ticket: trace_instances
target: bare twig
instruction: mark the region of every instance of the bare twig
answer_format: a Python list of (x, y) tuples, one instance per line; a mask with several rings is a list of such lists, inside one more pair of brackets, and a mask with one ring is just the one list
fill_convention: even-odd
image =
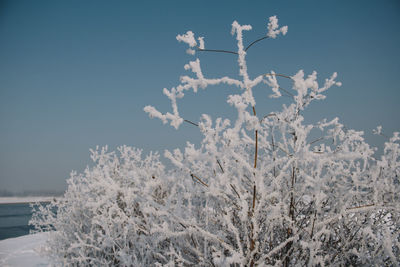
[(204, 182), (199, 178), (195, 175), (194, 174), (190, 174), (193, 180), (193, 178), (194, 178), (203, 185), (207, 187), (209, 187), (207, 186), (209, 185)]
[(251, 46), (252, 46), (256, 43), (263, 40), (268, 38), (268, 36), (263, 36), (265, 37), (262, 37), (254, 41), (248, 45), (245, 49), (246, 52)]
[(373, 203), (371, 204), (363, 205), (354, 207), (346, 208), (346, 210), (353, 210), (363, 208), (375, 206), (375, 204)]
[[(205, 49), (197, 48), (196, 50), (200, 52), (212, 52), (225, 53), (234, 54), (238, 55), (238, 53), (233, 51), (226, 50), (214, 49)], [(244, 50), (245, 51), (246, 51), (252, 46), (256, 43), (261, 41), (267, 38), (268, 38), (268, 36), (264, 36), (254, 41), (247, 46)]]
[(313, 141), (309, 143), (309, 145), (313, 144), (324, 139), (325, 138), (321, 137), (317, 139), (316, 139)]
[(231, 187), (238, 197), (240, 200), (240, 196), (234, 186), (235, 185), (230, 184)]
[(274, 76), (283, 77), (289, 79), (293, 80), (291, 79), (293, 78), (287, 75), (274, 73), (267, 73), (263, 75), (268, 76)]
[(236, 55), (239, 53), (232, 51), (224, 50), (208, 49), (202, 49), (198, 48), (197, 51), (202, 52), (214, 52), (225, 53), (236, 54)]
[(310, 237), (313, 238), (314, 229), (316, 218), (316, 212), (317, 212), (315, 209), (314, 213), (314, 217), (313, 221), (312, 226)]
[(190, 235), (192, 241), (196, 249), (197, 249), (197, 245), (193, 237), (193, 235)]
[[(254, 167), (256, 170), (257, 164), (258, 148), (258, 130), (255, 130), (255, 150), (254, 163)], [(254, 116), (256, 116), (256, 111), (254, 106), (252, 107)]]
[(217, 162), (222, 172), (223, 173), (224, 173), (224, 169), (223, 169), (221, 164), (219, 160), (217, 158)]
[(254, 185), (253, 190), (253, 201), (252, 205), (253, 213), (255, 208), (256, 194), (256, 185)]
[(184, 119), (184, 121), (197, 127), (198, 127), (198, 124), (195, 123), (191, 121)]
[(269, 117), (276, 116), (278, 116), (274, 113), (270, 113), (270, 114), (264, 116), (262, 120)]
[(278, 88), (283, 91), (289, 96), (294, 98), (294, 95), (285, 89), (281, 87)]
[[(250, 262), (250, 267), (254, 267), (254, 252), (253, 254), (255, 247), (254, 228), (253, 222), (251, 220), (250, 225), (251, 225), (250, 242), (250, 253), (252, 258)], [(258, 168), (257, 167), (258, 146), (258, 130), (255, 130), (255, 145), (254, 164), (254, 169)], [(252, 209), (251, 213), (250, 214), (250, 220), (254, 215), (256, 199), (256, 186), (254, 183), (253, 190)], [(253, 111), (253, 115), (256, 116), (256, 111), (254, 106), (252, 107)], [(254, 178), (255, 176), (255, 170), (254, 172)]]

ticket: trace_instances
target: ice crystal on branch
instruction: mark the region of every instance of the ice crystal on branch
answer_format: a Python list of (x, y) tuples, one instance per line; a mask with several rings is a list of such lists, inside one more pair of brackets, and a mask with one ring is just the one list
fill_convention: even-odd
[(288, 26), (284, 26), (280, 28), (279, 29), (278, 20), (276, 16), (273, 16), (269, 18), (268, 29), (267, 37), (275, 38), (281, 33), (285, 36), (288, 30)]

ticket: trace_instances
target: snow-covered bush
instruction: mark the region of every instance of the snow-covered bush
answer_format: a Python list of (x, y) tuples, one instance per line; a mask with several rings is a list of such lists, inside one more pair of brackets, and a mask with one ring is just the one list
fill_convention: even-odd
[[(255, 42), (287, 33), (288, 27), (279, 27), (277, 17), (270, 17), (267, 35), (244, 47), (243, 34), (252, 27), (232, 22), (232, 34), (236, 36), (238, 51), (206, 50), (203, 37), (195, 38), (193, 31), (176, 37), (189, 45), (188, 53), (194, 55), (198, 52), (227, 52), (238, 57), (239, 77), (205, 78), (198, 58), (184, 66), (195, 75), (181, 77), (181, 84), (163, 92), (172, 103), (172, 112), (163, 113), (151, 106), (144, 107), (147, 113), (178, 129), (185, 120), (179, 112), (177, 100), (183, 98), (188, 91), (226, 84), (235, 87), (227, 101), (238, 113), (235, 122), (221, 118), (213, 119), (204, 113), (196, 124), (204, 137), (200, 145), (188, 143), (184, 150), (165, 151), (164, 155), (176, 167), (167, 173), (155, 154), (142, 160), (138, 150), (125, 147), (120, 149), (120, 155), (94, 150), (93, 157), (97, 165), (82, 175), (73, 174), (63, 201), (52, 204), (58, 207), (57, 215), (42, 207), (33, 220), (37, 227), (56, 229), (48, 243), (54, 262), (79, 265), (162, 266), (289, 266), (362, 265), (395, 266), (400, 262), (400, 195), (399, 133), (395, 133), (385, 144), (384, 152), (380, 159), (373, 158), (375, 150), (365, 142), (362, 132), (349, 129), (340, 123), (338, 118), (306, 125), (302, 114), (312, 101), (323, 100), (328, 89), (333, 86), (340, 86), (335, 73), (321, 85), (317, 80), (316, 71), (306, 77), (302, 69), (292, 76), (279, 74), (271, 71), (250, 79), (247, 71), (246, 52)], [(257, 116), (253, 88), (264, 84), (272, 89), (271, 97), (278, 98), (285, 94), (293, 101), (280, 110)], [(292, 90), (281, 88), (278, 79), (288, 79), (292, 84)], [(380, 126), (375, 133), (381, 134)]]
[(163, 181), (159, 178), (164, 176), (164, 166), (160, 163), (158, 154), (151, 154), (142, 159), (141, 151), (127, 146), (121, 146), (117, 152), (107, 152), (107, 148), (92, 150), (92, 158), (95, 163), (93, 168), (87, 168), (83, 174), (72, 173), (68, 183), (68, 188), (63, 199), (53, 202), (46, 206), (37, 206), (31, 222), (39, 230), (55, 230), (48, 241), (47, 253), (55, 265), (94, 266), (137, 266), (150, 264), (156, 260), (151, 259), (151, 241), (148, 237), (153, 223), (152, 214), (146, 212), (146, 205), (162, 206), (167, 193), (164, 189)]

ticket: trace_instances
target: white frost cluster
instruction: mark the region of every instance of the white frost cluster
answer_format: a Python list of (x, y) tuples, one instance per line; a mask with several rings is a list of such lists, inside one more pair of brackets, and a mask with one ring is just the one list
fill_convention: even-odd
[(268, 31), (267, 36), (274, 39), (281, 33), (285, 36), (288, 30), (288, 26), (284, 26), (280, 28), (279, 29), (278, 20), (276, 16), (271, 16), (269, 19), (268, 27)]
[(198, 37), (199, 44), (198, 46), (193, 32), (191, 31), (187, 31), (187, 33), (182, 35), (177, 35), (176, 38), (179, 42), (183, 42), (189, 45), (190, 48), (187, 49), (186, 52), (191, 55), (195, 55), (195, 50), (192, 48), (195, 48), (197, 45), (199, 49), (203, 49), (205, 48), (204, 41), (204, 37)]
[(187, 43), (191, 48), (187, 49), (186, 51), (188, 54), (195, 55), (195, 50), (193, 49), (191, 49), (197, 45), (197, 44), (196, 40), (192, 31), (189, 31), (185, 34), (181, 35), (177, 35), (176, 38), (178, 41)]
[[(199, 58), (185, 65), (185, 71), (192, 71), (192, 76), (182, 76), (180, 85), (162, 91), (171, 102), (172, 111), (163, 113), (151, 106), (144, 107), (147, 113), (176, 128), (184, 121), (178, 110), (177, 100), (183, 98), (186, 92), (223, 84), (232, 85), (234, 90), (227, 100), (237, 114), (236, 121), (220, 118), (214, 120), (207, 114), (201, 115), (197, 126), (203, 137), (200, 144), (187, 143), (185, 148), (163, 152), (174, 167), (167, 171), (155, 152), (143, 157), (141, 150), (123, 146), (116, 152), (108, 152), (106, 148), (92, 150), (93, 167), (87, 168), (83, 174), (72, 173), (64, 198), (47, 206), (38, 206), (31, 222), (38, 230), (52, 230), (46, 252), (56, 266), (365, 266), (396, 266), (400, 261), (400, 136), (398, 132), (386, 141), (381, 159), (374, 158), (375, 149), (366, 144), (362, 132), (345, 127), (338, 118), (305, 124), (304, 111), (311, 102), (325, 99), (325, 92), (333, 86), (340, 86), (335, 73), (320, 85), (315, 71), (306, 76), (302, 70), (291, 76), (281, 75), (272, 71), (252, 78), (247, 72), (246, 53), (243, 43), (243, 33), (251, 29), (251, 25), (241, 25), (235, 21), (232, 25), (232, 33), (236, 35), (239, 79), (227, 77), (211, 78), (204, 77)], [(256, 102), (253, 95), (255, 87), (264, 83), (272, 88), (272, 97), (279, 98), (283, 92), (289, 96), (291, 102), (267, 114), (256, 114)], [(270, 17), (269, 35), (274, 38), (278, 33), (286, 33), (286, 28), (278, 28), (276, 17)], [(192, 48), (197, 45), (193, 32), (178, 37)], [(277, 79), (287, 79), (292, 82), (292, 88), (282, 89)], [(383, 131), (379, 126), (375, 132), (379, 134)]]
[(266, 84), (270, 86), (273, 92), (274, 93), (269, 96), (272, 98), (278, 98), (282, 96), (282, 95), (279, 89), (280, 89), (280, 87), (279, 85), (274, 71), (271, 71), (271, 73), (267, 75), (266, 76), (267, 80), (264, 81)]
[(373, 129), (373, 133), (377, 135), (382, 135), (382, 126), (377, 126), (377, 128), (375, 129)]
[(199, 49), (205, 49), (204, 41), (204, 37), (198, 37), (199, 45)]
[(295, 99), (301, 110), (309, 104), (313, 100), (321, 100), (326, 98), (326, 96), (322, 94), (324, 92), (334, 85), (341, 86), (341, 82), (334, 81), (337, 77), (337, 72), (333, 73), (329, 79), (326, 79), (324, 85), (320, 88), (317, 79), (317, 73), (315, 70), (310, 76), (309, 74), (305, 80), (304, 77), (304, 71), (300, 70), (297, 74), (291, 77), (293, 81), (293, 88), (297, 93)]
[(181, 42), (185, 42), (186, 43), (191, 47), (195, 47), (197, 44), (196, 39), (194, 37), (194, 33), (191, 31), (189, 31), (185, 34), (181, 35), (177, 35), (176, 39)]

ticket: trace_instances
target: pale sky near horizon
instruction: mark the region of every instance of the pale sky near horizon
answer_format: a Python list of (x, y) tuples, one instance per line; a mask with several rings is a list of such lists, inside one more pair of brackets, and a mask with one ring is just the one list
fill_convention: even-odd
[[(225, 74), (237, 75), (235, 56), (226, 54), (197, 54), (195, 58), (186, 54), (186, 45), (176, 41), (176, 35), (191, 30), (198, 36), (204, 36), (206, 48), (235, 50), (236, 43), (230, 32), (233, 20), (253, 26), (253, 31), (245, 33), (246, 44), (266, 34), (268, 16), (277, 15), (280, 25), (288, 25), (289, 33), (274, 40), (265, 40), (252, 47), (248, 54), (249, 73), (253, 76), (271, 71), (292, 75), (302, 68), (307, 75), (314, 70), (318, 72), (321, 83), (334, 72), (338, 72), (338, 79), (344, 86), (329, 89), (326, 100), (312, 105), (307, 114), (310, 121), (338, 117), (347, 127), (365, 131), (367, 141), (374, 146), (382, 146), (383, 138), (371, 135), (373, 128), (382, 124), (385, 133), (390, 136), (393, 131), (400, 131), (399, 107), (400, 93), (400, 1), (346, 1), (342, 0), (286, 1), (108, 1), (4, 1), (0, 2), (0, 190), (18, 191), (31, 190), (63, 190), (66, 186), (65, 180), (73, 169), (80, 172), (90, 163), (89, 148), (106, 145), (112, 149), (124, 144), (143, 148), (145, 152), (183, 147), (186, 141), (198, 142), (201, 138), (195, 127), (185, 124), (177, 131), (155, 119), (150, 120), (143, 110), (144, 105), (153, 105), (163, 111), (170, 111), (170, 102), (162, 93), (162, 89), (178, 85), (180, 76), (186, 74), (183, 65), (199, 56), (206, 77)], [(181, 101), (181, 115), (196, 122), (202, 113), (211, 113), (214, 117), (227, 114), (232, 110), (225, 102), (228, 89), (211, 88), (196, 95), (190, 94)], [(272, 92), (268, 87), (257, 92), (258, 105), (264, 113), (278, 109), (283, 103), (266, 97)]]

